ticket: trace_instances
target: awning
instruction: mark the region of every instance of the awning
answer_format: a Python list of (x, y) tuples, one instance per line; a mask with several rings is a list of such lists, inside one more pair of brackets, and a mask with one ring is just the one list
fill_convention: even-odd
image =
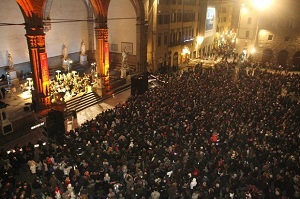
[(214, 43), (214, 36), (212, 36), (208, 37), (204, 38), (204, 39), (200, 46), (202, 48), (206, 46), (208, 46)]

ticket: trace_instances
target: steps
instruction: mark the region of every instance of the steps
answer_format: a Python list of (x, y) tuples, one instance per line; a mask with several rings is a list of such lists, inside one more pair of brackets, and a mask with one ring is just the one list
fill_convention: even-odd
[(74, 98), (66, 102), (66, 106), (65, 117), (69, 116), (71, 115), (73, 110), (77, 110), (75, 111), (77, 112), (81, 111), (89, 107), (99, 103), (104, 99), (93, 92), (90, 92)]
[[(128, 68), (129, 66), (128, 71), (133, 72), (137, 71), (136, 70), (136, 66), (132, 64), (128, 64)], [(118, 64), (115, 65), (114, 70), (116, 71), (120, 71), (122, 66), (119, 62)]]

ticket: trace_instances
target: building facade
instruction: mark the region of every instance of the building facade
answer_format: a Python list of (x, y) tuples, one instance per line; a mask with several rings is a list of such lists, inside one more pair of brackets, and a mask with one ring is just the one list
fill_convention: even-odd
[(255, 61), (263, 63), (264, 65), (276, 67), (280, 66), (291, 69), (298, 69), (300, 66), (300, 36), (299, 32), (300, 28), (300, 12), (299, 14), (300, 1), (296, 0), (288, 0), (283, 3), (281, 0), (273, 0), (270, 5), (262, 10), (260, 10), (248, 1), (241, 2), (240, 7), (240, 14), (236, 48), (239, 53), (245, 52), (246, 57), (252, 56)]
[(223, 36), (232, 32), (233, 28), (233, 17), (234, 0), (150, 0), (146, 6), (146, 10), (148, 22), (148, 32), (147, 59), (150, 70), (155, 70), (164, 69), (169, 70), (170, 68), (177, 67), (182, 64), (188, 64), (190, 59), (201, 58), (206, 58), (211, 56), (215, 48), (221, 45)]

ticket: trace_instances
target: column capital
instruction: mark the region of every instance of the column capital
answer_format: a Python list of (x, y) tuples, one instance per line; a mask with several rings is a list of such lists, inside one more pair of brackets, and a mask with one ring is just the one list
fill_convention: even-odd
[(108, 28), (95, 28), (95, 33), (96, 39), (105, 39), (103, 40), (108, 41)]
[(27, 37), (29, 42), (28, 44), (30, 48), (34, 48), (45, 49), (45, 34), (41, 35), (32, 35), (26, 34), (26, 38)]

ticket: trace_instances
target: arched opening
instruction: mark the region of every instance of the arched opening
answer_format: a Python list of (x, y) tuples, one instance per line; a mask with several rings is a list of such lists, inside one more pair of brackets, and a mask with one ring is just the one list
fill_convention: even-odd
[(280, 65), (285, 68), (287, 63), (288, 56), (288, 52), (285, 50), (281, 50), (278, 55), (277, 61), (279, 65)]
[(263, 62), (261, 63), (268, 63), (266, 62), (270, 63), (273, 57), (273, 51), (270, 49), (265, 49), (263, 52), (261, 61)]
[[(51, 30), (46, 32), (45, 42), (48, 56), (49, 68), (57, 67), (63, 65), (62, 60), (64, 47), (68, 48), (67, 49), (67, 58), (72, 61), (74, 66), (80, 62), (80, 57), (78, 53), (80, 52), (82, 42), (84, 41), (87, 50), (94, 48), (89, 41), (93, 40), (94, 35), (89, 35), (89, 25), (87, 21), (89, 14), (88, 15), (87, 4), (83, 1), (73, 1), (69, 0), (63, 1), (56, 1), (48, 0), (45, 6), (43, 19), (47, 18), (51, 20)], [(72, 8), (69, 6), (72, 5)], [(78, 21), (73, 20), (77, 19)], [(69, 69), (72, 70), (72, 67)]]
[(193, 51), (192, 59), (193, 57), (195, 60), (196, 56), (196, 51)]
[(175, 52), (173, 56), (173, 67), (174, 65), (177, 69), (178, 65), (178, 52)]
[[(25, 36), (26, 32), (23, 25), (18, 26), (14, 25), (5, 25), (3, 24), (0, 29), (1, 40), (0, 45), (0, 75), (6, 75), (6, 68), (1, 66), (9, 66), (8, 59), (8, 53), (13, 57), (14, 68), (19, 74), (22, 70), (23, 74), (31, 72), (31, 68), (29, 60), (29, 52), (27, 47), (26, 38)], [(24, 23), (24, 17), (18, 5), (15, 1), (0, 1), (0, 5), (1, 19), (2, 22), (10, 22), (11, 24), (15, 24)]]
[(120, 1), (116, 0), (111, 0), (109, 5), (108, 12), (108, 20), (109, 38), (108, 36), (110, 47), (110, 65), (111, 69), (117, 71), (121, 66), (122, 52), (125, 51), (128, 53), (128, 57), (129, 73), (137, 72), (138, 62), (139, 61), (138, 54), (138, 42), (137, 38), (140, 36), (137, 33), (137, 25), (136, 27), (138, 15), (136, 11), (137, 7), (131, 0), (122, 0), (122, 6), (120, 6)]
[(300, 70), (300, 51), (299, 51), (295, 53), (292, 60), (293, 66), (295, 70)]

